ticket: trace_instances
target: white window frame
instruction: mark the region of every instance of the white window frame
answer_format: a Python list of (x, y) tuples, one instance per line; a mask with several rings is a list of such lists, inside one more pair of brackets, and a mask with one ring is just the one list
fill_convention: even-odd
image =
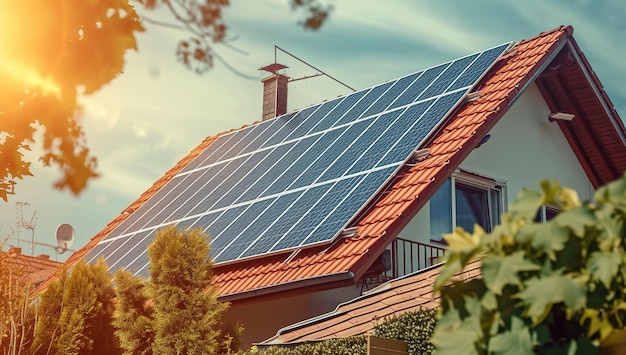
[(547, 216), (548, 212), (549, 212), (555, 215), (555, 216), (562, 211), (560, 209), (558, 206), (550, 204), (545, 204), (540, 207), (537, 218), (538, 217), (536, 221), (542, 223), (544, 223), (548, 221)]
[[(458, 169), (450, 176), (451, 200), (451, 222), (452, 232), (457, 228), (457, 215), (456, 196), (457, 184), (460, 185), (487, 191), (487, 206), (489, 210), (489, 228), (493, 228), (501, 222), (501, 216), (506, 210), (508, 205), (507, 200), (506, 182), (502, 180), (464, 170)], [(437, 243), (445, 243), (444, 239), (435, 239), (431, 231), (430, 241)], [(431, 227), (432, 229), (432, 217), (430, 217)], [(493, 200), (497, 197), (497, 201)]]

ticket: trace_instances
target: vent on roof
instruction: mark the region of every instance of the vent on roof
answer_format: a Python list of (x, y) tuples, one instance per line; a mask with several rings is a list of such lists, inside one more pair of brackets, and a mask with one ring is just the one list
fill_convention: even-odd
[(342, 230), (341, 235), (341, 237), (347, 237), (355, 235), (358, 231), (358, 227), (349, 227), (351, 228), (346, 228)]
[(474, 91), (476, 92), (472, 92), (468, 94), (467, 93), (466, 100), (467, 102), (471, 102), (476, 100), (481, 97), (482, 94), (481, 91)]
[(428, 148), (424, 148), (424, 149), (415, 150), (412, 155), (411, 158), (417, 161), (422, 161), (429, 157), (430, 156), (430, 152)]

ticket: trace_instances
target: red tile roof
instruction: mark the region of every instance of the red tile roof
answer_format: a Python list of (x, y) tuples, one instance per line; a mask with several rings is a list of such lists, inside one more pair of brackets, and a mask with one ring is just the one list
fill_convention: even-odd
[[(430, 156), (414, 165), (403, 169), (365, 213), (357, 219), (358, 233), (354, 236), (337, 240), (329, 246), (312, 247), (289, 253), (268, 256), (215, 267), (215, 280), (219, 285), (222, 298), (231, 301), (296, 289), (328, 288), (357, 282), (393, 239), (467, 156), (504, 114), (515, 99), (528, 84), (532, 83), (554, 58), (570, 43), (577, 49), (572, 37), (573, 28), (563, 26), (517, 43), (511, 51), (501, 57), (477, 87), (481, 94), (477, 100), (462, 104), (428, 145)], [(195, 157), (215, 140), (218, 136), (205, 139), (201, 144), (169, 171), (86, 245), (67, 260), (70, 265), (81, 258), (131, 213), (140, 206)], [(624, 128), (613, 108), (610, 115), (599, 112), (590, 125), (607, 124), (613, 128), (615, 137), (624, 138)], [(581, 148), (579, 159), (585, 158), (588, 163), (582, 164), (594, 185), (606, 182), (610, 174), (594, 180), (597, 159), (586, 159), (587, 151)], [(623, 144), (616, 149), (616, 158), (606, 162), (611, 168), (605, 171), (626, 171), (626, 165), (622, 156), (626, 150)], [(596, 104), (612, 107), (606, 95), (595, 96)], [(581, 104), (579, 114), (583, 115), (594, 107)], [(605, 136), (600, 133), (592, 137), (602, 143)]]
[[(293, 344), (335, 338), (342, 338), (355, 335), (372, 333), (374, 329), (374, 322), (420, 309), (431, 309), (439, 306), (440, 300), (433, 291), (433, 284), (441, 268), (441, 264), (404, 277), (387, 282), (357, 298), (339, 305), (334, 311), (280, 329), (275, 336), (261, 343), (261, 345)], [(476, 261), (471, 263), (461, 272), (456, 275), (456, 279), (465, 281), (480, 276), (480, 263)]]
[(36, 283), (44, 281), (58, 269), (64, 264), (64, 263), (50, 260), (48, 255), (31, 256), (22, 254), (20, 248), (11, 247), (8, 251), (0, 251), (0, 267), (9, 269), (19, 277), (25, 277), (31, 282)]

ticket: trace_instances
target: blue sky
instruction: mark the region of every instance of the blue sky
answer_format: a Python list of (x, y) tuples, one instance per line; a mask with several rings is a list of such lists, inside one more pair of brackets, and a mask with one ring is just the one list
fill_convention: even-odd
[[(584, 0), (544, 1), (536, 0), (421, 1), (410, 0), (378, 1), (333, 0), (335, 10), (323, 28), (317, 32), (307, 31), (298, 26), (299, 14), (291, 10), (288, 0), (247, 1), (231, 0), (231, 6), (224, 11), (233, 45), (247, 53), (243, 55), (225, 46), (216, 46), (218, 53), (234, 67), (252, 79), (234, 74), (219, 63), (210, 72), (200, 76), (186, 69), (177, 62), (174, 54), (177, 40), (187, 37), (185, 33), (152, 26), (139, 37), (139, 52), (128, 52), (125, 73), (93, 96), (81, 98), (84, 108), (83, 122), (91, 149), (98, 158), (101, 177), (93, 181), (79, 197), (51, 188), (59, 172), (34, 164), (34, 176), (21, 181), (9, 202), (0, 204), (0, 236), (3, 240), (16, 226), (16, 201), (30, 203), (22, 208), (27, 221), (36, 213), (35, 242), (53, 244), (55, 229), (61, 223), (72, 223), (77, 233), (76, 249), (83, 245), (207, 136), (251, 123), (261, 118), (261, 74), (258, 68), (274, 61), (274, 45), (280, 46), (356, 89), (361, 89), (509, 41), (518, 41), (562, 25), (573, 25), (576, 39), (598, 76), (621, 117), (626, 117), (626, 64), (626, 47), (622, 45), (626, 34), (626, 2), (619, 0), (594, 1)], [(289, 88), (289, 111), (351, 92), (325, 77), (292, 82)], [(316, 72), (286, 55), (278, 52), (278, 61), (288, 66), (287, 75), (298, 78)], [(53, 253), (49, 248), (37, 247), (34, 254)], [(30, 241), (31, 231), (22, 231), (21, 237)], [(25, 252), (31, 252), (30, 244), (22, 243)], [(63, 261), (69, 254), (65, 253), (57, 258)], [(9, 244), (18, 245), (14, 238)]]

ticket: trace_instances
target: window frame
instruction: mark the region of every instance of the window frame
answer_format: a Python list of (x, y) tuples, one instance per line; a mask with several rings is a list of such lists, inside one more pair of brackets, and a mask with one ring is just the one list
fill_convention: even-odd
[[(543, 204), (538, 211), (536, 220), (535, 221), (539, 223), (543, 223), (547, 222), (555, 217), (561, 212), (561, 210), (558, 205), (548, 204)], [(550, 216), (551, 214), (551, 218), (547, 218), (549, 214)]]
[[(457, 185), (473, 189), (481, 190), (486, 192), (488, 214), (487, 216), (489, 225), (486, 231), (489, 231), (501, 222), (501, 216), (507, 209), (507, 203), (506, 182), (502, 180), (471, 172), (464, 170), (458, 169), (449, 177), (450, 195), (451, 231), (454, 231), (457, 226)], [(443, 238), (437, 239), (433, 238), (432, 225), (432, 209), (429, 221), (431, 226), (430, 239), (431, 243), (447, 244)]]

